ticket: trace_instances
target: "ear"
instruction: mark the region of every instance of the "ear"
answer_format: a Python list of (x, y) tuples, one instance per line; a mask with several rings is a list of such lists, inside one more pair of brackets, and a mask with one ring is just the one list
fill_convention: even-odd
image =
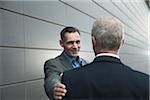
[(60, 42), (60, 46), (63, 47), (64, 47), (63, 41), (62, 40), (58, 41)]
[(94, 48), (96, 44), (96, 40), (94, 36), (92, 36), (91, 38), (92, 40), (92, 44)]
[(124, 44), (125, 40), (123, 37), (121, 44), (122, 46)]

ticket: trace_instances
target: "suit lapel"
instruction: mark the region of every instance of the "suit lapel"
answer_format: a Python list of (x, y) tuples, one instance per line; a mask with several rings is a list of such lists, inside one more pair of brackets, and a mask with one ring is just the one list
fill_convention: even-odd
[(63, 65), (67, 67), (66, 68), (72, 69), (73, 68), (67, 61), (64, 55), (63, 56), (63, 52), (60, 56), (60, 60)]

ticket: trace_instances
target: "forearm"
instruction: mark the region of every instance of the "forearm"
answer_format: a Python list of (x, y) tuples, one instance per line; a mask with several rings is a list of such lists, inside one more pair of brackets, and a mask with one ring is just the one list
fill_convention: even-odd
[(44, 68), (44, 72), (45, 76), (44, 85), (45, 91), (48, 97), (52, 100), (53, 100), (54, 96), (54, 88), (59, 81), (60, 83), (60, 74), (62, 71), (61, 67), (57, 66), (55, 62), (53, 61), (49, 61), (45, 63)]
[(53, 98), (54, 94), (54, 88), (59, 81), (60, 83), (60, 77), (59, 73), (55, 72), (49, 72), (50, 74), (49, 73), (44, 82), (44, 85), (45, 91), (47, 95), (50, 99)]

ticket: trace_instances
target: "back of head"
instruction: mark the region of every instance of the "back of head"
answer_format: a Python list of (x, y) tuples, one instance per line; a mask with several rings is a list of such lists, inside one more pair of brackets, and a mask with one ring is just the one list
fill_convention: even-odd
[(108, 16), (106, 17), (102, 17), (96, 20), (93, 25), (92, 31), (92, 35), (95, 39), (96, 40), (96, 44), (94, 48), (96, 50), (101, 51), (99, 50), (106, 51), (104, 50), (110, 51), (110, 50), (114, 51), (118, 51), (119, 48), (123, 38), (123, 28), (121, 22), (117, 19), (113, 17)]

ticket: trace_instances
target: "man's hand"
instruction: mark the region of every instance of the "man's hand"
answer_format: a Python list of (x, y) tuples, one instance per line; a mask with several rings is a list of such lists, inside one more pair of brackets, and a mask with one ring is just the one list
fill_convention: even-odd
[(57, 100), (61, 100), (62, 98), (63, 95), (64, 97), (67, 91), (65, 85), (61, 83), (57, 83), (55, 87), (54, 88), (54, 98)]

